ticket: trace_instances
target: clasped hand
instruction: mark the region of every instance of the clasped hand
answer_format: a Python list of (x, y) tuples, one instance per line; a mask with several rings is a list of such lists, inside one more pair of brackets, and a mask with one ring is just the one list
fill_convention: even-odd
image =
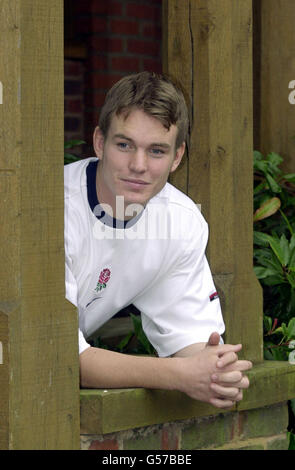
[(218, 408), (231, 408), (237, 402), (243, 399), (243, 390), (249, 388), (249, 378), (242, 373), (252, 368), (252, 363), (247, 360), (239, 360), (237, 354), (242, 349), (242, 345), (220, 344), (220, 335), (217, 333), (212, 333), (205, 347), (192, 356), (182, 358), (182, 364), (184, 373), (182, 390), (188, 395), (195, 399), (207, 402)]
[[(247, 360), (238, 360), (237, 352), (239, 352), (242, 348), (242, 344), (237, 345), (223, 345), (224, 352), (218, 354), (219, 358), (216, 364), (216, 371), (211, 376), (210, 390), (214, 393), (210, 400), (211, 404), (217, 407), (226, 408), (231, 407), (243, 398), (243, 389), (247, 389), (249, 386), (249, 380), (247, 376), (243, 375), (243, 372), (252, 368), (252, 363)], [(219, 333), (212, 333), (206, 346), (206, 348), (211, 348), (218, 347), (220, 339)]]

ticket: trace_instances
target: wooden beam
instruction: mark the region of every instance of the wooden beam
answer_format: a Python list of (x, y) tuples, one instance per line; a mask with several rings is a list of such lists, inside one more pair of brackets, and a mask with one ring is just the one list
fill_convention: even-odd
[(289, 85), (295, 78), (295, 39), (294, 32), (295, 4), (294, 0), (255, 0), (256, 9), (259, 9), (257, 16), (259, 23), (256, 27), (258, 37), (256, 45), (258, 49), (255, 53), (259, 55), (259, 61), (260, 69), (254, 74), (254, 80), (258, 80), (257, 86), (260, 92), (260, 112), (258, 118), (259, 135), (256, 141), (257, 150), (261, 151), (265, 154), (272, 152), (278, 153), (284, 157), (283, 167), (285, 172), (295, 172), (295, 104), (289, 102), (289, 95), (295, 88), (290, 89)]
[(164, 71), (181, 82), (192, 105), (190, 146), (186, 166), (171, 178), (171, 182), (185, 192), (197, 203), (201, 204), (202, 212), (209, 224), (209, 241), (207, 253), (215, 282), (221, 298), (226, 325), (226, 343), (243, 343), (243, 355), (257, 363), (262, 360), (262, 291), (253, 271), (253, 224), (252, 220), (253, 192), (253, 131), (252, 106), (252, 0), (240, 2), (233, 0), (164, 0), (163, 15), (165, 40), (163, 54)]
[(3, 85), (3, 102), (0, 106), (0, 215), (1, 219), (0, 300), (0, 341), (3, 347), (2, 363), (0, 363), (0, 449), (79, 449), (79, 381), (77, 327), (77, 314), (64, 298), (63, 184), (63, 12), (63, 1), (38, 2), (31, 0), (1, 0), (0, 50), (0, 79)]

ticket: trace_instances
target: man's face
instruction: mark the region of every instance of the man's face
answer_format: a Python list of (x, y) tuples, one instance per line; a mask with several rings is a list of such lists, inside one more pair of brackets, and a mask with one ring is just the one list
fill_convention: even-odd
[(113, 116), (107, 137), (104, 139), (100, 129), (96, 128), (94, 134), (94, 147), (97, 157), (101, 160), (98, 167), (97, 184), (98, 199), (100, 203), (106, 203), (110, 205), (115, 216), (116, 196), (123, 196), (125, 208), (130, 204), (138, 203), (143, 206), (164, 187), (170, 172), (174, 171), (180, 163), (185, 147), (185, 142), (176, 150), (175, 145), (178, 128), (171, 124), (169, 131), (155, 118), (148, 115), (141, 110), (135, 108), (126, 119), (123, 115)]

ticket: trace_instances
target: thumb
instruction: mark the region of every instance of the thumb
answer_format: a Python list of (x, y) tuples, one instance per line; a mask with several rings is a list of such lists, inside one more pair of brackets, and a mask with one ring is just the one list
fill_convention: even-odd
[(215, 346), (219, 345), (220, 341), (220, 336), (218, 332), (212, 332), (206, 345), (207, 346)]

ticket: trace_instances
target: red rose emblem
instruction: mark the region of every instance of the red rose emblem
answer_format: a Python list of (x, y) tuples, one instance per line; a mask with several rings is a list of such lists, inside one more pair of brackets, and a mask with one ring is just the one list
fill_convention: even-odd
[(106, 284), (109, 281), (111, 272), (110, 271), (110, 270), (106, 268), (107, 269), (103, 269), (100, 274), (99, 280), (98, 282), (102, 284)]

